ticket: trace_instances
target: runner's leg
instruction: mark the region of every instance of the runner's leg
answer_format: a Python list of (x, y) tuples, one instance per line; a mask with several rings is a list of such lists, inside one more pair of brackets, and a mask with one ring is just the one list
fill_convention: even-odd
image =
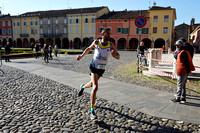
[(96, 98), (96, 93), (98, 89), (98, 81), (100, 77), (99, 78), (98, 74), (94, 73), (91, 73), (91, 79), (93, 87), (91, 95), (91, 104), (95, 104)]
[(93, 73), (91, 75), (91, 79), (93, 87), (91, 94), (91, 111), (90, 118), (92, 119), (96, 119), (96, 116), (94, 112), (94, 108), (96, 99), (96, 95), (98, 88), (98, 81), (100, 77), (100, 76), (97, 75), (99, 74)]

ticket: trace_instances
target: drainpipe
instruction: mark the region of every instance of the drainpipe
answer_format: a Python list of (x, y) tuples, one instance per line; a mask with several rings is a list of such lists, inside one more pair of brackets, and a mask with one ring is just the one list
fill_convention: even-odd
[(83, 24), (82, 17), (82, 8), (81, 10), (81, 42), (80, 46), (82, 47), (82, 22)]

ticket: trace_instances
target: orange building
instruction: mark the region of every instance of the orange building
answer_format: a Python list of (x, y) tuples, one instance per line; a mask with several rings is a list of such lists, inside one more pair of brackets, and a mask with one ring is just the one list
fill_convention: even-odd
[(135, 18), (139, 16), (144, 16), (147, 20), (146, 26), (142, 28), (141, 41), (144, 41), (146, 47), (151, 47), (151, 41), (149, 38), (149, 14), (148, 10), (128, 11), (124, 10), (126, 11), (114, 11), (104, 15), (96, 19), (96, 37), (94, 38), (98, 39), (102, 37), (101, 36), (100, 34), (102, 29), (105, 28), (110, 28), (111, 30), (111, 42), (113, 42), (118, 49), (136, 49), (138, 45), (139, 39), (138, 29), (135, 24)]

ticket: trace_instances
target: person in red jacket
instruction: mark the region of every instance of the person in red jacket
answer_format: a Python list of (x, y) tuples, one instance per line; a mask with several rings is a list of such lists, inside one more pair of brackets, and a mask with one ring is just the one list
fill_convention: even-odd
[(179, 49), (178, 52), (177, 56), (174, 57), (177, 58), (177, 91), (176, 98), (171, 100), (173, 102), (178, 102), (185, 103), (186, 101), (186, 83), (188, 74), (190, 74), (192, 70), (193, 71), (195, 70), (192, 60), (192, 58), (189, 52), (186, 50), (181, 49), (181, 47), (183, 47), (184, 42), (182, 40), (178, 40), (175, 44), (175, 46)]

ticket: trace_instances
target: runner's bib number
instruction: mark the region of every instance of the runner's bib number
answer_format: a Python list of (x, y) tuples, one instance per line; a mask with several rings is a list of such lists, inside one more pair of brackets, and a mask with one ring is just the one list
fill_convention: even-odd
[(105, 70), (106, 64), (97, 64), (97, 69), (101, 69)]

